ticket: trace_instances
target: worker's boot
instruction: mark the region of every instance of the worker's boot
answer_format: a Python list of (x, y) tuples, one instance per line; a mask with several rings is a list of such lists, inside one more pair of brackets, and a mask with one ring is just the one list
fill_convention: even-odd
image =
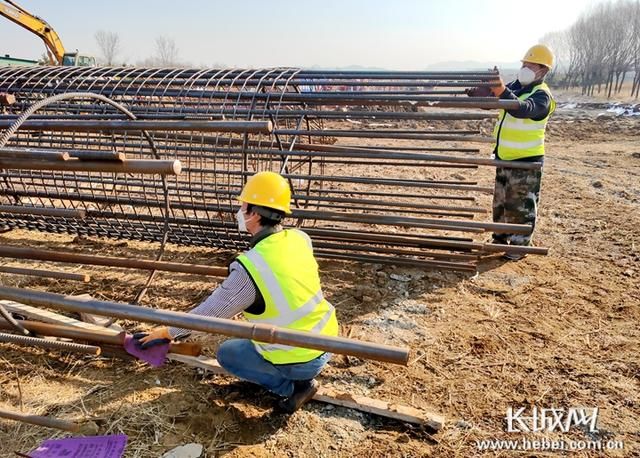
[[(510, 241), (510, 246), (533, 246), (532, 240), (530, 236), (528, 238), (524, 239), (520, 236), (515, 235)], [(518, 261), (526, 257), (527, 255), (526, 253), (508, 252), (503, 255), (504, 260), (514, 261)]]
[(525, 253), (516, 253), (510, 252), (512, 253), (506, 253), (503, 255), (503, 259), (511, 261), (518, 261), (526, 257), (528, 255)]
[(492, 234), (492, 236), (488, 243), (505, 245), (509, 243), (507, 234)]
[(318, 382), (312, 379), (313, 380), (297, 381), (294, 382), (294, 392), (290, 397), (279, 400), (277, 406), (277, 410), (286, 413), (292, 413), (297, 410), (314, 396), (318, 390)]

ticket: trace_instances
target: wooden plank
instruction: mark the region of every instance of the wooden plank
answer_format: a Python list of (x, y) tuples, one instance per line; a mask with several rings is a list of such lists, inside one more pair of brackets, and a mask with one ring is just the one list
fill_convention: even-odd
[(0, 303), (10, 312), (19, 314), (28, 318), (48, 323), (74, 326), (93, 331), (100, 332), (107, 332), (116, 335), (120, 332), (119, 331), (112, 329), (99, 326), (92, 324), (79, 321), (72, 318), (42, 309), (26, 305), (11, 301), (4, 300), (0, 300)]
[(216, 359), (204, 356), (195, 357), (177, 354), (167, 354), (167, 358), (170, 360), (180, 362), (185, 364), (189, 366), (198, 368), (214, 373), (218, 375), (229, 375), (219, 364)]
[[(320, 387), (313, 400), (361, 411), (405, 422), (427, 426), (437, 431), (443, 427), (445, 421), (443, 416), (427, 411), (357, 395), (341, 392), (328, 388)], [(220, 375), (230, 375), (219, 364), (216, 359), (203, 356), (193, 357), (168, 354), (168, 359), (176, 361)]]
[(114, 319), (109, 317), (99, 316), (81, 312), (80, 315), (80, 321), (86, 323), (94, 324), (103, 328), (109, 328), (122, 332), (125, 330), (119, 325), (113, 323)]
[(316, 394), (313, 399), (317, 401), (328, 403), (386, 417), (410, 423), (425, 425), (437, 431), (443, 427), (444, 423), (444, 417), (438, 414), (423, 410), (418, 409), (411, 407), (357, 395), (341, 392), (328, 388), (321, 387)]

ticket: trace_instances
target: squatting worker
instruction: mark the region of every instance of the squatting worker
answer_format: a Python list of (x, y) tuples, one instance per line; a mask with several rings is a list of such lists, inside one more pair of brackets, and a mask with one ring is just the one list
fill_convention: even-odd
[[(554, 56), (551, 50), (545, 45), (539, 44), (530, 48), (525, 54), (516, 80), (505, 85), (501, 78), (496, 86), (489, 89), (492, 94), (504, 100), (518, 100), (520, 104), (519, 108), (501, 111), (493, 133), (495, 139), (494, 154), (497, 159), (507, 161), (543, 162), (545, 151), (544, 141), (547, 122), (554, 110), (556, 105), (550, 90), (544, 79), (553, 66)], [(542, 170), (530, 170), (498, 167), (496, 171), (496, 175), (493, 205), (493, 222), (521, 224), (531, 224), (535, 229), (540, 194)], [(531, 235), (509, 234), (493, 234), (493, 243), (524, 246), (531, 245)], [(487, 88), (475, 88), (467, 91), (470, 96), (489, 96)], [(506, 254), (505, 259), (520, 260), (525, 255), (519, 254)]]
[[(248, 321), (336, 337), (339, 329), (334, 308), (323, 296), (318, 270), (309, 236), (300, 230), (282, 228), (281, 221), (290, 211), (291, 194), (288, 182), (281, 175), (271, 172), (260, 172), (249, 178), (238, 199), (242, 204), (237, 214), (238, 230), (251, 233), (250, 250), (239, 256), (230, 264), (229, 275), (211, 295), (190, 313), (229, 319), (241, 312)], [(330, 354), (321, 351), (284, 345), (262, 343), (246, 339), (230, 339), (221, 344), (217, 353), (218, 361), (224, 369), (237, 377), (260, 385), (281, 397), (276, 407), (285, 412), (294, 412), (317, 392), (316, 377), (330, 358)], [(173, 328), (157, 327), (140, 340), (143, 348), (188, 334), (188, 330)]]

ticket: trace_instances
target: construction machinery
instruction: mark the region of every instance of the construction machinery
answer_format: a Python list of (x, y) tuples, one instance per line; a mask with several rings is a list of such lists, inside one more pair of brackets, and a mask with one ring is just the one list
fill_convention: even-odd
[(33, 33), (42, 39), (46, 46), (50, 65), (77, 66), (96, 66), (95, 58), (90, 56), (80, 54), (77, 50), (74, 52), (65, 52), (65, 48), (58, 34), (44, 19), (32, 14), (11, 0), (0, 0), (0, 14), (11, 21)]

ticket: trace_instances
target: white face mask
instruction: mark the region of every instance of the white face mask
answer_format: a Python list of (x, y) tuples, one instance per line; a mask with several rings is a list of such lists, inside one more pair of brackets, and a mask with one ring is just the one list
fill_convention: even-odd
[(536, 72), (527, 67), (523, 67), (519, 70), (518, 75), (518, 80), (521, 84), (522, 86), (526, 86), (530, 84), (535, 81), (536, 77)]
[(236, 214), (237, 224), (238, 222), (238, 228), (240, 232), (247, 232), (246, 221), (241, 207)]

